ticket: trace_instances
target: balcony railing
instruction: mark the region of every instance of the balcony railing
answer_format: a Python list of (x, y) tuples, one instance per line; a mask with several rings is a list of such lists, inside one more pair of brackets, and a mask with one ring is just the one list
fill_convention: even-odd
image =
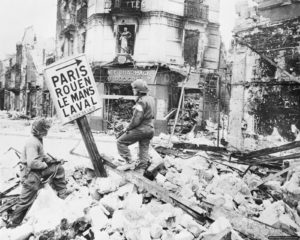
[(121, 13), (132, 12), (134, 13), (141, 12), (141, 0), (106, 0), (105, 3), (105, 8), (109, 10), (113, 13)]
[(193, 0), (188, 0), (185, 2), (184, 15), (185, 17), (189, 18), (207, 20), (208, 18), (208, 10), (209, 10), (208, 6), (201, 3), (201, 1)]

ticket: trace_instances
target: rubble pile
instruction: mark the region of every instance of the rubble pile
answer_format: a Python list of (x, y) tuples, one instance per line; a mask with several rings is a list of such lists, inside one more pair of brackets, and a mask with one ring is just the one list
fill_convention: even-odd
[(31, 119), (31, 118), (24, 113), (19, 111), (15, 111), (11, 110), (12, 111), (8, 111), (7, 114), (8, 118), (9, 118), (13, 120), (24, 119), (28, 120)]
[[(27, 239), (28, 236), (32, 235), (32, 239), (41, 239), (41, 237), (48, 239), (111, 239), (115, 240), (128, 239), (136, 240), (141, 239), (196, 239), (208, 229), (199, 224), (180, 209), (176, 208), (169, 204), (164, 204), (156, 199), (149, 199), (147, 194), (141, 191), (134, 185), (123, 181), (121, 177), (109, 171), (109, 177), (104, 179), (92, 179), (89, 185), (85, 186), (84, 181), (76, 181), (78, 188), (64, 201), (57, 197), (54, 191), (48, 186), (44, 187), (39, 193), (37, 198), (26, 217), (25, 222), (23, 225), (14, 229), (9, 229), (1, 228), (0, 233), (1, 239)], [(74, 175), (78, 177), (78, 172)]]
[[(300, 229), (299, 214), (300, 199), (299, 195), (300, 187), (300, 172), (297, 168), (291, 173), (287, 182), (283, 179), (270, 181), (265, 184), (266, 190), (260, 190), (255, 188), (263, 181), (261, 177), (253, 173), (249, 172), (242, 178), (239, 172), (210, 160), (210, 157), (204, 153), (197, 154), (188, 158), (183, 158), (166, 155), (163, 160), (166, 168), (157, 175), (155, 180), (160, 185), (177, 195), (185, 198), (192, 202), (196, 205), (201, 206), (201, 202), (205, 201), (213, 204), (213, 210), (210, 216), (214, 219), (225, 218), (236, 228), (237, 225), (240, 231), (254, 237), (251, 229), (249, 219), (254, 219), (263, 223), (281, 230), (289, 234), (294, 235), (299, 234)], [(267, 232), (261, 232), (261, 234), (254, 234), (261, 239), (266, 239)], [(272, 195), (281, 196), (282, 201), (275, 201), (279, 198), (272, 198)], [(239, 223), (243, 220), (246, 225), (244, 227)], [(227, 163), (228, 165), (236, 167), (237, 164)], [(246, 167), (241, 168), (244, 172)]]
[[(68, 240), (75, 239), (145, 240), (158, 239), (167, 240), (220, 239), (268, 239), (268, 236), (282, 233), (295, 236), (300, 233), (299, 205), (300, 170), (297, 166), (284, 177), (273, 179), (265, 184), (263, 189), (257, 188), (263, 180), (262, 176), (249, 171), (245, 174), (247, 167), (236, 163), (221, 161), (227, 159), (221, 154), (202, 151), (197, 151), (192, 154), (183, 152), (178, 157), (171, 154), (160, 155), (153, 148), (149, 151), (153, 162), (163, 163), (152, 182), (166, 190), (170, 194), (188, 202), (190, 206), (200, 207), (212, 221), (194, 218), (182, 209), (163, 202), (132, 183), (127, 182), (121, 174), (108, 169), (108, 178), (96, 178), (90, 161), (84, 157), (84, 149), (78, 148), (82, 156), (76, 160), (65, 164), (68, 187), (73, 192), (64, 200), (58, 198), (52, 188), (47, 185), (40, 191), (36, 200), (26, 216), (22, 225), (14, 229), (0, 228), (0, 239), (48, 239), (57, 240), (64, 239)], [(18, 172), (16, 168), (18, 161), (17, 155), (13, 151), (9, 151), (2, 156), (3, 162), (8, 167), (1, 167), (2, 175), (7, 179), (15, 179)], [(156, 144), (166, 145), (170, 136), (162, 135), (156, 139)], [(1, 192), (12, 185), (11, 181), (1, 181)], [(135, 160), (137, 154), (137, 145), (130, 147)], [(211, 209), (203, 208), (203, 203), (207, 203)], [(18, 193), (21, 189), (16, 189), (13, 193)], [(15, 169), (14, 173), (8, 169)]]

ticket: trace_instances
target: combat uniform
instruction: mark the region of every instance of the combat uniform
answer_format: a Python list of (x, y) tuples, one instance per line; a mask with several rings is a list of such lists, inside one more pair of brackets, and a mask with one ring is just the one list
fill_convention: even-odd
[[(43, 142), (42, 138), (37, 136), (37, 133), (36, 136), (31, 136), (26, 142), (23, 150), (21, 159), (22, 163), (26, 166), (24, 175), (22, 181), (22, 188), (18, 203), (10, 221), (13, 225), (17, 225), (21, 223), (27, 212), (33, 203), (36, 198), (38, 192), (43, 186), (42, 181), (51, 177), (50, 185), (51, 185), (53, 189), (57, 191), (59, 197), (63, 197), (66, 192), (66, 188), (65, 173), (64, 168), (60, 164), (56, 164), (52, 163), (53, 160), (49, 157), (45, 155), (43, 147)], [(32, 133), (36, 133), (36, 129), (33, 129)]]
[(130, 123), (127, 128), (125, 133), (118, 139), (117, 144), (118, 149), (119, 153), (129, 164), (132, 163), (132, 158), (128, 146), (133, 144), (137, 142), (139, 143), (139, 161), (136, 165), (137, 168), (146, 169), (148, 165), (150, 159), (149, 154), (149, 150), (150, 140), (154, 137), (154, 132), (155, 102), (153, 97), (145, 95), (146, 96), (139, 96), (134, 107), (133, 116)]

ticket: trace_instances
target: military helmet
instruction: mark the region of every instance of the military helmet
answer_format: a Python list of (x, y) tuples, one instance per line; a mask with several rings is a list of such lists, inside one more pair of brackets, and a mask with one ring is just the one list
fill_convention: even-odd
[(34, 136), (39, 136), (43, 134), (47, 133), (51, 126), (51, 121), (48, 120), (44, 118), (38, 118), (40, 119), (36, 119), (32, 124), (32, 129), (31, 131)]
[(141, 79), (138, 79), (136, 80), (132, 83), (131, 84), (132, 88), (136, 90), (140, 93), (147, 93), (149, 91), (148, 86), (146, 82), (147, 81), (145, 81)]

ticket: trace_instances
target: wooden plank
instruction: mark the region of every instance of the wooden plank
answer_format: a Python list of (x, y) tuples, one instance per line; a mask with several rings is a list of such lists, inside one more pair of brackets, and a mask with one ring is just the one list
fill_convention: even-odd
[(239, 160), (245, 160), (261, 156), (270, 154), (284, 151), (300, 147), (300, 141), (296, 141), (291, 143), (290, 143), (276, 147), (269, 148), (265, 148), (260, 150), (254, 151), (247, 153), (243, 154), (240, 156), (234, 154), (231, 156), (239, 158)]
[(181, 142), (177, 143), (174, 143), (173, 146), (175, 148), (188, 149), (201, 150), (206, 151), (221, 152), (225, 152), (227, 151), (226, 148), (221, 147), (211, 146), (203, 144), (197, 145), (198, 144), (194, 144), (188, 143)]
[(76, 120), (77, 123), (83, 139), (93, 165), (94, 169), (95, 169), (95, 173), (97, 177), (107, 177), (107, 174), (103, 165), (102, 160), (99, 153), (92, 133), (88, 122), (86, 116), (82, 116)]
[(255, 165), (259, 165), (263, 163), (278, 162), (280, 162), (284, 160), (295, 159), (300, 158), (300, 153), (294, 153), (296, 154), (285, 155), (287, 156), (273, 157), (269, 158), (261, 160), (262, 159), (256, 159), (250, 160), (252, 161), (248, 164)]

